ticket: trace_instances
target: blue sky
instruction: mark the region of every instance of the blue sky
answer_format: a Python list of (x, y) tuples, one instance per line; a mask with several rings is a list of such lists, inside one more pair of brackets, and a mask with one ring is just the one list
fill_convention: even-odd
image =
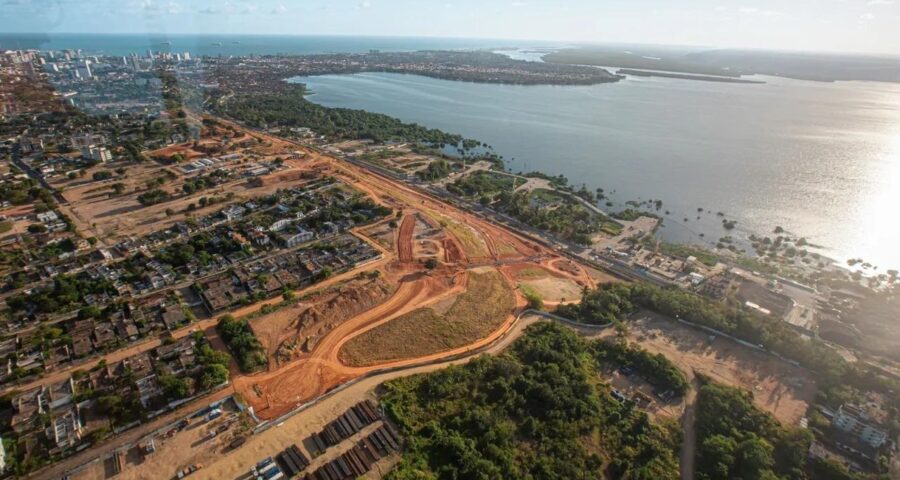
[(423, 36), (530, 39), (596, 42), (625, 42), (775, 49), (874, 52), (900, 54), (900, 0), (455, 0), (225, 0), (0, 0), (0, 32), (183, 33), (315, 34)]

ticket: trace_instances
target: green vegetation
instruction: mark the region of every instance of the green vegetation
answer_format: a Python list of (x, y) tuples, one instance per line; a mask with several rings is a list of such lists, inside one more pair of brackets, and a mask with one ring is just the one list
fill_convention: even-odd
[[(661, 253), (683, 259), (693, 256), (699, 261), (704, 264), (711, 267), (716, 265), (720, 260), (719, 256), (703, 248), (689, 245), (664, 242), (659, 242), (659, 250)], [(649, 248), (655, 248), (656, 242), (652, 236), (645, 236), (643, 242)]]
[(7, 299), (7, 304), (13, 312), (26, 310), (32, 305), (36, 312), (49, 314), (69, 310), (84, 305), (85, 296), (91, 294), (115, 294), (114, 286), (106, 279), (92, 279), (86, 274), (71, 276), (61, 274), (54, 278), (53, 285), (34, 291), (29, 294), (23, 294), (12, 296)]
[[(590, 245), (592, 236), (605, 228), (614, 234), (621, 232), (621, 225), (606, 221), (589, 210), (569, 193), (560, 193), (556, 191), (544, 189), (514, 192), (518, 182), (516, 178), (491, 172), (479, 171), (465, 177), (447, 186), (447, 190), (457, 195), (478, 200), (485, 205), (491, 205), (494, 209), (504, 212), (529, 225), (554, 234), (565, 240), (584, 245)], [(585, 189), (584, 194), (590, 195)]]
[(7, 201), (14, 205), (20, 205), (34, 202), (39, 200), (48, 205), (53, 205), (55, 202), (52, 193), (40, 187), (31, 179), (25, 179), (17, 182), (8, 182), (0, 185), (0, 202)]
[(267, 358), (263, 347), (255, 336), (246, 319), (236, 319), (230, 315), (225, 315), (219, 319), (217, 326), (218, 332), (234, 356), (241, 370), (245, 372), (252, 372), (265, 368), (267, 364)]
[(229, 379), (229, 371), (228, 366), (231, 359), (229, 355), (225, 352), (218, 351), (213, 348), (201, 331), (194, 334), (197, 341), (196, 351), (198, 363), (203, 367), (197, 377), (197, 381), (200, 389), (207, 390), (212, 388), (225, 382)]
[(626, 221), (634, 221), (641, 217), (647, 217), (658, 218), (658, 216), (654, 214), (631, 208), (629, 208), (618, 212), (614, 212), (610, 213), (610, 216), (616, 219)]
[(509, 176), (487, 171), (477, 171), (460, 179), (447, 186), (447, 190), (460, 196), (473, 198), (490, 197), (492, 200), (502, 192), (512, 192), (516, 186), (516, 178)]
[(430, 479), (566, 479), (625, 478), (639, 480), (675, 479), (679, 477), (676, 453), (681, 434), (673, 423), (663, 426), (651, 422), (644, 412), (610, 398), (609, 387), (596, 381), (596, 364), (590, 354), (590, 345), (568, 329), (549, 322), (530, 326), (525, 335), (500, 356), (483, 356), (471, 362), (429, 374), (404, 378), (387, 383), (384, 402), (389, 413), (407, 436), (407, 449), (399, 465), (384, 478), (388, 480)]
[(158, 204), (168, 200), (170, 198), (170, 194), (162, 189), (154, 188), (142, 194), (137, 197), (137, 199), (142, 205), (147, 206)]
[(448, 176), (452, 170), (451, 164), (446, 160), (440, 159), (432, 162), (424, 169), (416, 172), (416, 176), (421, 180), (426, 181), (435, 181)]
[(746, 309), (739, 304), (713, 302), (703, 297), (675, 288), (663, 288), (645, 283), (628, 284), (605, 284), (585, 295), (581, 304), (560, 306), (558, 313), (578, 321), (595, 324), (621, 320), (641, 307), (675, 318), (679, 318), (721, 331), (797, 361), (802, 365), (818, 372), (823, 379), (832, 380), (842, 377), (846, 369), (846, 363), (837, 353), (820, 341), (804, 339), (783, 322)]
[(667, 358), (661, 354), (653, 354), (635, 345), (629, 345), (625, 340), (595, 341), (592, 349), (598, 361), (612, 363), (616, 365), (633, 368), (652, 385), (664, 391), (669, 390), (680, 396), (686, 393), (689, 385), (683, 373)]
[(535, 310), (543, 310), (544, 306), (543, 298), (541, 296), (534, 288), (524, 284), (520, 284), (519, 288), (528, 303), (528, 307)]
[(98, 181), (105, 180), (112, 178), (112, 173), (108, 171), (97, 171), (92, 174), (92, 178), (94, 181)]
[(306, 91), (302, 86), (293, 85), (285, 92), (240, 94), (218, 106), (218, 112), (258, 127), (276, 124), (286, 126), (306, 127), (334, 139), (367, 139), (382, 143), (392, 140), (428, 144), (438, 146), (461, 144), (462, 136), (403, 122), (390, 116), (358, 110), (339, 108), (327, 108), (305, 100)]
[(760, 479), (806, 479), (804, 468), (812, 435), (807, 430), (782, 427), (772, 416), (753, 406), (751, 392), (707, 382), (699, 391), (697, 403), (697, 479), (702, 480), (715, 480), (727, 478)]

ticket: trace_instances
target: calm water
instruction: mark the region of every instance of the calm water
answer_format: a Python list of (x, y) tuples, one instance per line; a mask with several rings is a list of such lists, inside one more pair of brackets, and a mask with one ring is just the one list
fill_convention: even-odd
[(700, 232), (711, 242), (726, 234), (717, 215), (704, 212), (697, 221), (697, 208), (720, 211), (739, 222), (734, 235), (770, 234), (777, 224), (826, 248), (823, 252), (841, 260), (859, 256), (886, 269), (900, 267), (900, 226), (895, 218), (900, 203), (900, 85), (869, 83), (828, 84), (769, 78), (766, 85), (740, 85), (665, 79), (630, 79), (615, 84), (581, 87), (530, 87), (461, 83), (405, 75), (368, 73), (355, 75), (301, 78), (315, 93), (310, 100), (329, 106), (358, 108), (379, 112), (486, 141), (509, 160), (511, 171), (538, 170), (568, 176), (574, 183), (607, 189), (619, 205), (628, 200), (660, 198), (671, 212), (661, 233), (669, 240), (701, 243)]
[[(194, 55), (227, 55), (308, 54), (341, 52), (346, 53), (360, 53), (375, 49), (386, 51), (405, 51), (435, 49), (469, 49), (492, 48), (502, 49), (523, 46), (521, 41), (482, 39), (427, 38), (413, 37), (302, 36), (274, 35), (154, 35), (144, 34), (122, 35), (50, 34), (0, 34), (0, 49), (31, 49), (50, 50), (81, 49), (90, 54), (123, 56), (132, 53), (145, 54), (148, 49), (165, 52), (190, 52)], [(527, 42), (529, 46), (540, 47), (553, 46), (551, 42)]]

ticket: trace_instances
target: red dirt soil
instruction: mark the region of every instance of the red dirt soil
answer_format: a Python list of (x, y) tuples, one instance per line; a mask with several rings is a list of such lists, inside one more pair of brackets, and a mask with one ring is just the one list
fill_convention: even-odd
[(416, 223), (416, 215), (406, 215), (403, 220), (399, 230), (398, 247), (399, 261), (403, 263), (411, 263), (414, 261), (413, 250), (413, 235)]
[(464, 274), (455, 275), (456, 282), (419, 273), (408, 275), (400, 280), (398, 289), (389, 300), (341, 324), (322, 338), (309, 356), (287, 364), (282, 368), (273, 371), (235, 378), (234, 383), (236, 391), (243, 392), (244, 398), (261, 418), (270, 419), (283, 415), (304, 401), (324, 393), (338, 385), (367, 372), (372, 368), (352, 368), (342, 365), (338, 359), (338, 353), (344, 342), (395, 317), (460, 292), (465, 288)]

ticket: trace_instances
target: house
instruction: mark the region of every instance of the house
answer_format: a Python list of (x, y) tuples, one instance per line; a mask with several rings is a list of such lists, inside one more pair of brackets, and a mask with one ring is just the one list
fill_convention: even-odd
[(162, 389), (155, 374), (153, 374), (136, 380), (135, 384), (137, 388), (140, 401), (142, 405), (146, 408), (150, 405), (151, 401), (158, 397), (162, 394)]
[(232, 205), (227, 208), (222, 210), (222, 213), (228, 221), (236, 220), (242, 217), (245, 212), (245, 208), (241, 206), (237, 205)]
[(20, 435), (34, 430), (37, 426), (37, 422), (38, 416), (46, 412), (49, 408), (45, 401), (48, 394), (46, 387), (42, 385), (17, 395), (13, 398), (11, 402), (14, 413), (10, 421), (10, 425), (13, 431)]
[(159, 359), (168, 360), (179, 357), (182, 353), (192, 351), (196, 343), (191, 336), (186, 336), (170, 344), (162, 345), (156, 349), (156, 354)]
[(80, 420), (77, 407), (73, 405), (65, 411), (51, 420), (51, 424), (47, 429), (46, 434), (49, 439), (55, 444), (55, 448), (51, 452), (58, 452), (76, 446), (81, 439), (83, 429)]
[(172, 330), (180, 326), (186, 322), (187, 318), (180, 305), (170, 305), (163, 308), (161, 312), (161, 319), (163, 323), (168, 330)]

